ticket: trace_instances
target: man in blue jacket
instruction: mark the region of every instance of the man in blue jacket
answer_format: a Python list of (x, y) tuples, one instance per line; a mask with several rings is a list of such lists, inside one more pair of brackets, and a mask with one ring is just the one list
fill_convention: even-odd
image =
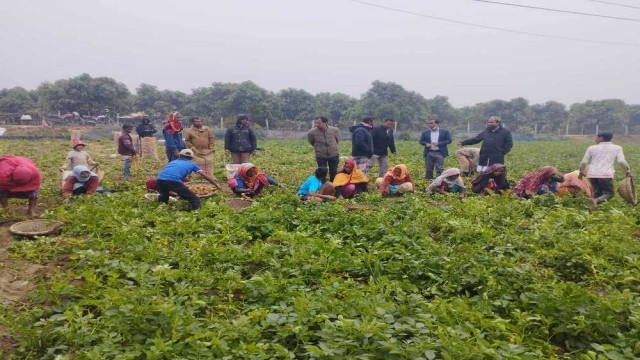
[(448, 150), (447, 145), (452, 142), (452, 138), (448, 130), (439, 128), (439, 120), (435, 119), (428, 119), (427, 124), (428, 130), (425, 130), (422, 134), (419, 143), (424, 146), (423, 154), (426, 170), (425, 179), (434, 179), (434, 166), (436, 171), (436, 176), (440, 176), (444, 169), (444, 158), (448, 156)]
[(351, 155), (356, 162), (357, 168), (366, 174), (369, 162), (373, 154), (373, 141), (371, 131), (373, 127), (374, 119), (371, 117), (365, 117), (360, 124), (350, 127), (349, 129), (352, 134), (352, 150)]

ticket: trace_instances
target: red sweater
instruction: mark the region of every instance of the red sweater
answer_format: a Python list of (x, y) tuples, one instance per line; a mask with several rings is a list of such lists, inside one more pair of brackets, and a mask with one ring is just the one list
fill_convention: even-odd
[(0, 190), (7, 190), (11, 192), (26, 192), (38, 190), (42, 182), (41, 174), (33, 161), (27, 158), (18, 156), (9, 156), (0, 157)]
[[(99, 176), (93, 176), (85, 182), (85, 186), (87, 190), (85, 195), (89, 195), (95, 193), (98, 187), (99, 183)], [(65, 181), (62, 190), (63, 195), (71, 195), (74, 189), (74, 185), (78, 180), (73, 176), (69, 176)]]

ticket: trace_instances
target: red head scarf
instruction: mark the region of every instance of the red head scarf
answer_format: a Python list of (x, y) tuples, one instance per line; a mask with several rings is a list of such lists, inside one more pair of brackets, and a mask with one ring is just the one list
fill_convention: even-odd
[(168, 116), (167, 122), (164, 123), (164, 129), (167, 133), (172, 134), (182, 131), (183, 127), (180, 119), (182, 116), (180, 113), (176, 111), (177, 112), (171, 112)]

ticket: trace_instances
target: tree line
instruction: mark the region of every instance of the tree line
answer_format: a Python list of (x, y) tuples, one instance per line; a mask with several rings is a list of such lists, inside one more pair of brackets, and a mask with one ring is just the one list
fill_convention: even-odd
[(178, 110), (186, 116), (200, 116), (214, 122), (223, 117), (229, 124), (237, 113), (248, 113), (256, 124), (280, 129), (303, 130), (310, 126), (310, 120), (319, 115), (327, 116), (334, 125), (345, 127), (368, 115), (378, 119), (391, 118), (397, 120), (399, 130), (418, 130), (424, 128), (425, 119), (438, 119), (449, 128), (461, 130), (482, 128), (490, 115), (498, 115), (510, 129), (525, 133), (559, 134), (567, 131), (572, 134), (591, 134), (597, 129), (620, 133), (640, 133), (640, 105), (632, 105), (618, 99), (606, 99), (573, 104), (568, 107), (556, 101), (548, 101), (542, 104), (530, 104), (528, 100), (520, 97), (509, 100), (493, 100), (459, 108), (452, 107), (447, 96), (438, 95), (430, 99), (392, 82), (374, 81), (366, 92), (358, 98), (341, 93), (325, 93), (312, 94), (302, 89), (289, 88), (275, 92), (269, 91), (250, 81), (239, 83), (226, 83), (214, 82), (210, 86), (193, 89), (190, 93), (160, 89), (155, 85), (141, 84), (133, 93), (122, 83), (108, 77), (92, 77), (86, 73), (76, 77), (43, 83), (35, 91), (19, 87), (0, 89), (0, 113), (37, 113), (44, 117), (48, 114), (75, 112), (82, 114), (101, 114), (105, 109), (122, 114), (141, 111), (162, 118), (172, 111)]

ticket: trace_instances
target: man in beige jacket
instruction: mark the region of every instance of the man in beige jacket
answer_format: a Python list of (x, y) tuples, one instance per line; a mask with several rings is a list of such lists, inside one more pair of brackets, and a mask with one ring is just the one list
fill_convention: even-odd
[(193, 117), (191, 120), (191, 127), (185, 131), (185, 142), (188, 148), (193, 151), (194, 155), (192, 160), (201, 168), (203, 172), (209, 176), (213, 177), (213, 166), (215, 143), (215, 138), (210, 129), (203, 124), (203, 120), (198, 117)]
[(314, 128), (309, 131), (307, 137), (309, 143), (314, 147), (317, 166), (320, 168), (328, 168), (329, 174), (329, 181), (332, 181), (336, 174), (339, 161), (339, 152), (338, 147), (340, 135), (338, 128), (328, 125), (328, 118), (321, 116), (314, 119)]

